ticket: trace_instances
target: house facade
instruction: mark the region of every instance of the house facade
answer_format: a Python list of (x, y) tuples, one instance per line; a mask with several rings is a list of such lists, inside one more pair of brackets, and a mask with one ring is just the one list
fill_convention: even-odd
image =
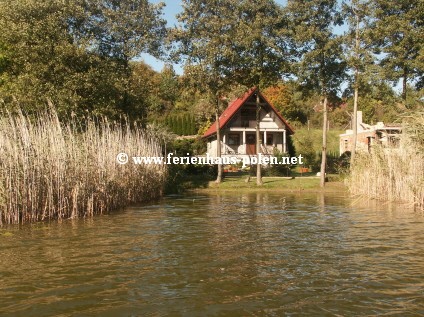
[[(393, 146), (398, 143), (402, 128), (400, 124), (384, 124), (383, 122), (379, 122), (375, 125), (370, 125), (362, 122), (362, 111), (357, 111), (357, 137), (356, 150), (359, 151), (369, 152), (373, 144), (380, 144), (384, 146)], [(352, 150), (353, 138), (353, 130), (346, 130), (346, 133), (340, 135), (340, 142), (339, 149), (341, 155)]]
[[(252, 88), (241, 98), (234, 100), (220, 116), (221, 144), (221, 152), (222, 156), (234, 156), (239, 157), (256, 155), (256, 97), (258, 93), (261, 107), (260, 116), (261, 153), (265, 155), (271, 155), (275, 148), (284, 153), (288, 151), (287, 146), (288, 137), (294, 133), (294, 131), (287, 122), (275, 108), (258, 89)], [(212, 157), (216, 157), (218, 143), (216, 133), (216, 121), (209, 128), (202, 137), (207, 140), (207, 153)]]

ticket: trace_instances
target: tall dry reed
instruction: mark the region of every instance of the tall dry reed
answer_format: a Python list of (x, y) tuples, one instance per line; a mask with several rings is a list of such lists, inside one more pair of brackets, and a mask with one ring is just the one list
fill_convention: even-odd
[(420, 209), (424, 211), (424, 113), (417, 113), (412, 116), (405, 118), (399, 147), (395, 148), (385, 148), (381, 146), (377, 146), (373, 147), (371, 153), (359, 153), (356, 162), (351, 169), (351, 174), (348, 180), (349, 188), (352, 193), (367, 196), (374, 199), (377, 199), (410, 203)]
[(116, 161), (117, 154), (123, 152), (131, 156), (161, 156), (161, 146), (153, 135), (137, 127), (130, 128), (126, 125), (110, 123), (105, 119), (97, 120), (87, 119), (82, 122), (71, 120), (64, 124), (60, 122), (55, 112), (51, 111), (41, 115), (35, 120), (31, 120), (22, 114), (14, 115), (4, 113), (0, 119), (0, 224), (31, 222), (47, 219), (59, 219), (86, 216), (105, 213), (127, 205), (152, 199), (161, 195), (166, 175), (166, 167), (162, 165), (137, 165), (133, 164), (119, 165)]

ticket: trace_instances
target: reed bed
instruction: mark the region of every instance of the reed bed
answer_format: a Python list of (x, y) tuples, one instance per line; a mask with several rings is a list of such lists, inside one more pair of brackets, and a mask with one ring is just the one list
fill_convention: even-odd
[(348, 180), (348, 184), (351, 192), (355, 194), (367, 196), (374, 199), (405, 202), (410, 204), (419, 209), (424, 210), (424, 113), (417, 113), (412, 116), (405, 118), (399, 147), (393, 148), (385, 148), (381, 146), (375, 146), (370, 153), (359, 153), (356, 161), (351, 170), (351, 174)]
[(91, 216), (108, 212), (128, 205), (153, 199), (161, 195), (166, 176), (166, 165), (137, 165), (130, 163), (123, 165), (117, 164), (116, 157), (118, 153), (126, 153), (130, 156), (162, 156), (162, 148), (155, 136), (138, 127), (129, 128), (126, 124), (111, 123), (104, 119), (87, 119), (80, 121), (71, 120), (62, 124), (54, 111), (48, 111), (31, 120), (21, 113), (14, 115), (7, 113), (0, 116), (0, 224), (8, 224), (41, 221), (47, 219), (59, 219)]

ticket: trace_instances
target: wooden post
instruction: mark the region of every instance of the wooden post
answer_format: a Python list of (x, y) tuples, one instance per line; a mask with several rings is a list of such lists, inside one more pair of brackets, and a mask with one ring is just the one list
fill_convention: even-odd
[(261, 171), (261, 165), (259, 161), (261, 150), (260, 126), (260, 109), (261, 111), (259, 92), (259, 88), (257, 88), (256, 99), (256, 145), (257, 165), (257, 170), (256, 181), (257, 185), (261, 185), (263, 184), (262, 180)]
[[(355, 72), (354, 95), (354, 102), (353, 125), (353, 136), (351, 154), (351, 166), (353, 166), (355, 159), (356, 155), (357, 135), (357, 128), (358, 124), (357, 120), (358, 100), (359, 78), (359, 68), (357, 64), (355, 66)], [(359, 15), (357, 11), (356, 13), (356, 28), (355, 51), (355, 57), (359, 60), (359, 48), (360, 44), (359, 33)], [(356, 63), (360, 62), (358, 60), (357, 59)]]
[[(216, 133), (217, 137), (217, 141), (216, 156), (220, 158), (221, 156), (221, 135), (219, 117), (219, 97), (217, 94), (216, 109), (215, 107), (216, 124), (216, 128), (217, 132)], [(215, 182), (219, 184), (220, 183), (222, 182), (222, 175), (223, 173), (222, 168), (222, 164), (218, 164), (218, 169), (217, 178)]]
[(327, 130), (328, 126), (327, 109), (327, 97), (325, 94), (324, 98), (323, 111), (323, 133), (322, 154), (321, 168), (320, 173), (321, 171), (320, 180), (320, 186), (323, 187), (325, 186), (326, 162), (327, 142)]
[(286, 130), (284, 130), (283, 133), (283, 149), (284, 153), (287, 153), (287, 149), (286, 138)]
[(247, 131), (243, 130), (243, 144), (244, 154), (247, 154), (246, 139), (246, 132)]

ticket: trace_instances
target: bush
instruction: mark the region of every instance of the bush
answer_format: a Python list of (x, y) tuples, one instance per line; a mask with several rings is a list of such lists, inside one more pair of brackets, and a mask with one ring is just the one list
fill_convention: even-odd
[(215, 179), (217, 175), (217, 165), (208, 165), (186, 164), (173, 164), (168, 167), (169, 171), (167, 181), (165, 187), (165, 193), (177, 193), (195, 187), (201, 186), (206, 187), (209, 181)]
[(177, 113), (171, 114), (163, 118), (155, 118), (151, 120), (156, 123), (166, 128), (170, 131), (178, 135), (184, 136), (185, 135), (195, 135), (197, 131), (196, 121), (193, 115), (189, 113)]
[(342, 161), (339, 156), (338, 153), (332, 152), (327, 152), (326, 155), (326, 161), (327, 165), (326, 173), (339, 173), (340, 169), (340, 165)]
[[(291, 170), (292, 166), (290, 165), (279, 165), (271, 164), (268, 166), (262, 166), (262, 176), (277, 176), (286, 177), (291, 176), (292, 172)], [(274, 149), (273, 156), (276, 157), (278, 162), (280, 162), (281, 161), (283, 157), (289, 157), (289, 155), (281, 152), (277, 149)], [(257, 169), (257, 165), (253, 163), (249, 170), (250, 174), (251, 175), (255, 176), (256, 174)]]
[[(266, 172), (267, 176), (290, 176), (291, 174), (291, 165), (270, 165), (270, 167), (266, 169), (264, 169)], [(278, 162), (281, 162), (283, 157), (288, 157), (289, 155), (281, 152), (277, 149), (274, 149), (273, 154), (274, 157), (276, 157)]]

